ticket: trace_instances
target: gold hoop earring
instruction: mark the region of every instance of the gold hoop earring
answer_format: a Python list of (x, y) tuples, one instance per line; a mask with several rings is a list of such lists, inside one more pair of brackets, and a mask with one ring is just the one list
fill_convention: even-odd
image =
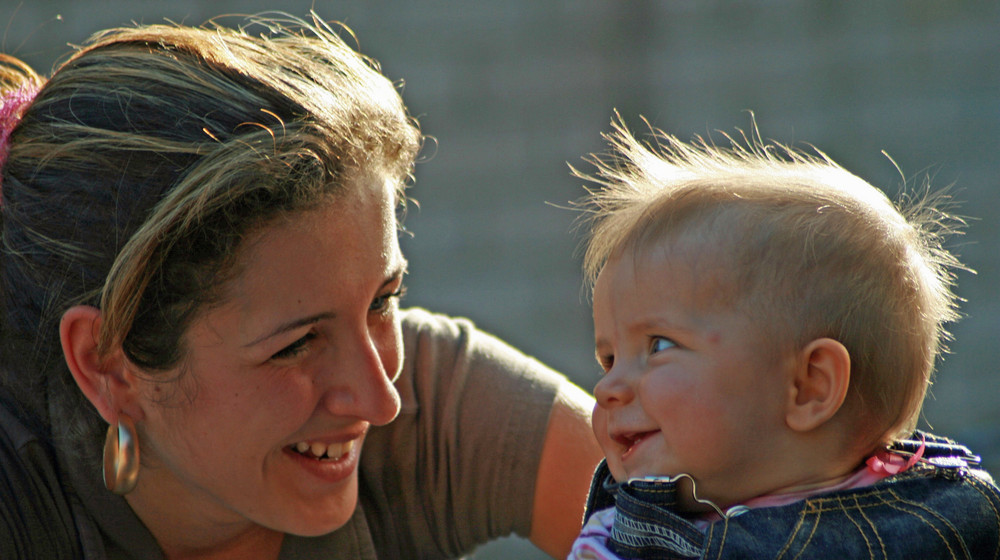
[(104, 481), (107, 489), (115, 494), (124, 495), (133, 490), (137, 483), (139, 468), (139, 453), (136, 429), (133, 420), (123, 413), (119, 413), (118, 422), (109, 426), (105, 442), (103, 459), (104, 473)]

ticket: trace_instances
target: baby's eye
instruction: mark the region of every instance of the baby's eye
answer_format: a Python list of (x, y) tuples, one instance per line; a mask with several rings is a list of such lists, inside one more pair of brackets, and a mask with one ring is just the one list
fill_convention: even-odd
[(614, 355), (597, 355), (597, 361), (605, 374), (610, 371), (614, 364)]
[(651, 338), (650, 349), (650, 353), (655, 353), (667, 350), (676, 347), (676, 343), (665, 337), (656, 336)]

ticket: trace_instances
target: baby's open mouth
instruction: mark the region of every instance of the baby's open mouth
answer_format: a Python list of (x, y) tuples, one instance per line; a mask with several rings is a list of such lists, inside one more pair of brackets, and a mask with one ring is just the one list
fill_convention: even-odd
[(655, 430), (653, 431), (639, 432), (616, 435), (613, 439), (617, 442), (627, 448), (630, 448), (649, 436), (656, 432)]

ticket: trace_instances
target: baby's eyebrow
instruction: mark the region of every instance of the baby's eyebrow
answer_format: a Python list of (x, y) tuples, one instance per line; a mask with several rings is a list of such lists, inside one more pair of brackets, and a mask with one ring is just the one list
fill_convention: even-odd
[(628, 331), (634, 333), (643, 333), (661, 331), (668, 331), (672, 333), (686, 333), (690, 334), (696, 332), (694, 328), (680, 325), (677, 322), (657, 317), (641, 318), (628, 324), (627, 327)]

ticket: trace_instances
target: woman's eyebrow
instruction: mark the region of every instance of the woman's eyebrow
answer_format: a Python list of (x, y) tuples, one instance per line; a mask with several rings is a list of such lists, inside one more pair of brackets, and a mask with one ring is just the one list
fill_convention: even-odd
[(391, 283), (400, 277), (406, 275), (408, 272), (408, 262), (405, 258), (401, 257), (398, 260), (389, 271), (383, 284), (383, 287)]
[[(335, 314), (331, 312), (325, 312), (296, 319), (280, 325), (271, 331), (242, 346), (245, 348), (250, 347), (270, 338), (289, 331), (324, 320), (335, 318)], [(406, 274), (408, 263), (405, 259), (400, 259), (386, 277), (381, 286), (383, 288)]]
[(313, 324), (322, 320), (332, 319), (335, 315), (333, 312), (324, 312), (313, 315), (296, 319), (280, 325), (276, 328), (268, 333), (244, 345), (244, 348), (252, 346), (272, 337), (301, 327), (307, 325)]

